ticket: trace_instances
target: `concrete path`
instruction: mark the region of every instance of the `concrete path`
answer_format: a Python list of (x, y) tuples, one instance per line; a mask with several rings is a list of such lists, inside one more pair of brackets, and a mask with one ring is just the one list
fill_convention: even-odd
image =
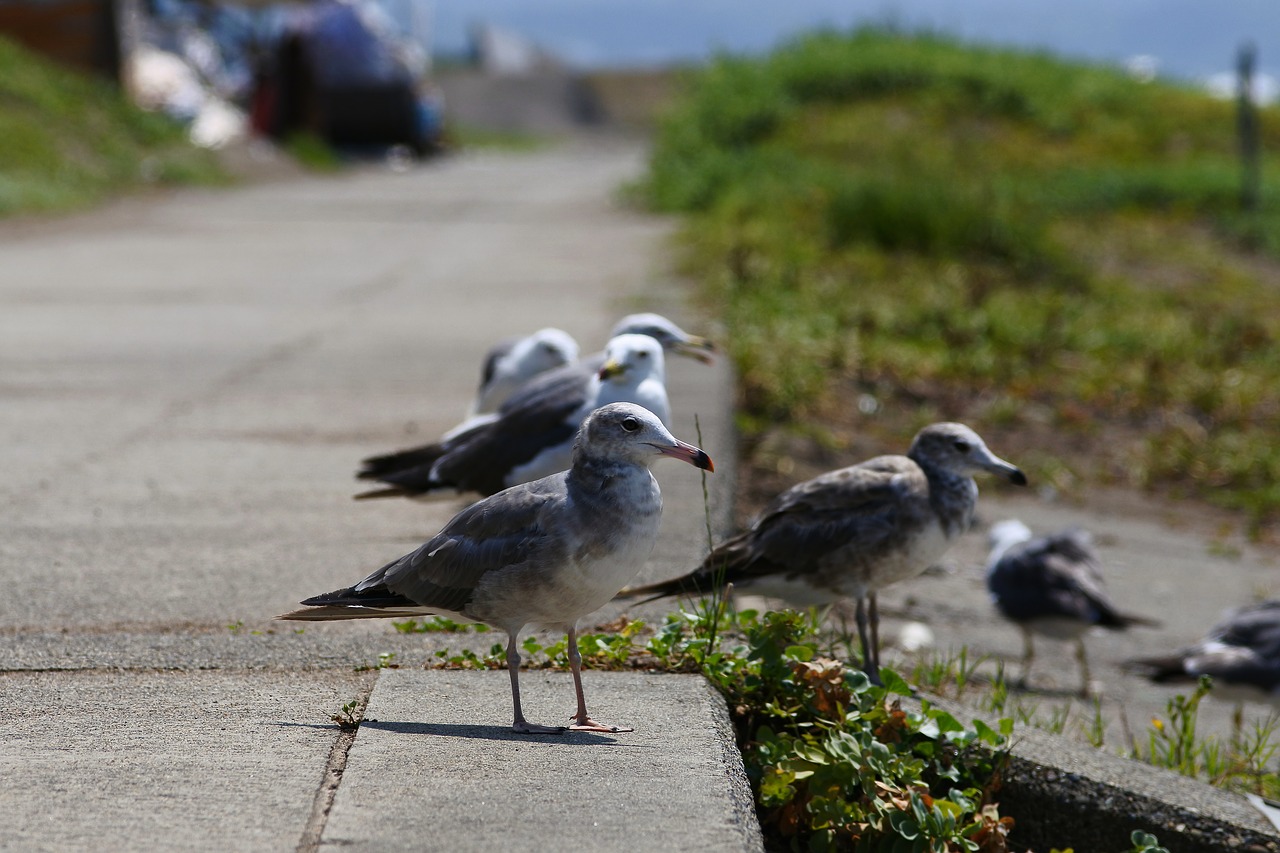
[[(491, 638), (404, 636), (383, 621), (296, 627), (269, 621), (301, 598), (347, 584), (419, 543), (457, 510), (458, 503), (351, 502), (355, 464), (365, 455), (433, 438), (460, 418), (474, 386), (483, 350), (500, 337), (555, 323), (596, 349), (617, 316), (640, 308), (661, 310), (701, 331), (660, 264), (668, 224), (619, 209), (612, 193), (641, 166), (639, 148), (616, 144), (560, 148), (532, 155), (461, 157), (397, 175), (383, 170), (130, 202), (86, 217), (0, 228), (0, 582), (0, 713), (8, 724), (0, 744), (0, 849), (138, 848), (276, 850), (356, 839), (374, 849), (435, 847), (432, 832), (452, 826), (451, 849), (491, 848), (500, 836), (521, 849), (548, 849), (522, 827), (553, 827), (590, 849), (751, 849), (759, 836), (741, 801), (741, 770), (708, 733), (723, 723), (700, 681), (588, 673), (588, 694), (638, 729), (636, 738), (575, 736), (553, 743), (500, 736), (510, 714), (505, 676), (422, 672), (417, 665), (439, 646)], [(732, 483), (728, 371), (683, 361), (669, 366), (676, 434), (693, 442), (695, 413), (720, 472), (709, 479), (716, 526), (726, 520)], [(663, 539), (644, 576), (656, 578), (687, 567), (706, 546), (701, 482), (687, 466), (658, 465), (667, 502)], [(548, 719), (572, 710), (567, 681), (553, 674), (529, 679), (527, 706)], [(381, 726), (344, 739), (329, 719), (346, 702), (368, 698)], [(461, 785), (491, 786), (493, 807), (457, 814), (453, 797)], [(394, 654), (400, 670), (368, 670), (382, 653)]]

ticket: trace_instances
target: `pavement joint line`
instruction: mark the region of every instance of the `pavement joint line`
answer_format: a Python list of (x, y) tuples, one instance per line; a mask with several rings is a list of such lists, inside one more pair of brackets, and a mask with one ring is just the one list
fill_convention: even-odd
[(332, 746), (324, 767), (320, 784), (317, 789), (310, 816), (307, 821), (297, 848), (297, 853), (314, 853), (320, 849), (326, 824), (333, 807), (347, 764), (350, 751), (358, 735), (361, 722), (377, 682), (374, 677), (358, 699), (357, 707), (351, 716), (357, 721), (354, 726), (346, 727), (339, 724), (339, 732)]

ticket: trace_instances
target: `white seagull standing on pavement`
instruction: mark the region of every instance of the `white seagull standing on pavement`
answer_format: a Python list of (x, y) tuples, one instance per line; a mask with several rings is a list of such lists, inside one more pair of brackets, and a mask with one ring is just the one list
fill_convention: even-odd
[(985, 470), (1019, 485), (1027, 484), (1023, 471), (992, 454), (974, 430), (958, 423), (935, 423), (918, 432), (906, 456), (882, 456), (802, 482), (777, 496), (760, 514), (749, 529), (717, 546), (691, 574), (664, 582), (622, 591), (628, 597), (707, 593), (731, 583), (736, 593), (748, 592), (805, 606), (830, 604), (843, 599), (857, 599), (856, 614), (865, 672), (878, 679), (879, 653), (877, 589), (919, 575), (938, 560), (953, 541), (970, 528), (978, 492), (971, 475)]
[(1094, 626), (1120, 631), (1136, 625), (1158, 626), (1159, 622), (1139, 616), (1120, 612), (1113, 603), (1104, 586), (1100, 570), (1101, 564), (1088, 532), (1077, 528), (1034, 538), (1029, 527), (1017, 519), (1009, 519), (993, 525), (987, 536), (991, 549), (988, 561), (986, 583), (999, 613), (1020, 627), (1024, 641), (1024, 653), (1018, 685), (1026, 687), (1034, 654), (1033, 634), (1075, 643), (1081, 678), (1080, 696), (1088, 696), (1092, 688), (1083, 636)]
[(563, 387), (557, 394), (546, 394), (505, 410), (496, 420), (442, 442), (365, 460), (358, 478), (379, 480), (388, 486), (356, 495), (361, 499), (398, 496), (415, 497), (471, 491), (488, 494), (568, 468), (575, 436), (586, 417), (595, 409), (613, 402), (633, 402), (653, 412), (665, 426), (671, 421), (666, 391), (663, 347), (650, 336), (628, 334), (612, 339), (606, 349), (606, 361), (584, 386)]
[(514, 709), (513, 730), (523, 733), (560, 733), (565, 727), (534, 725), (525, 719), (520, 702), (518, 635), (528, 624), (566, 630), (577, 705), (571, 730), (614, 732), (631, 730), (594, 721), (586, 709), (576, 637), (576, 620), (604, 605), (638, 571), (656, 543), (662, 506), (660, 490), (648, 467), (658, 456), (670, 456), (711, 472), (714, 464), (703, 450), (675, 439), (654, 414), (637, 405), (622, 403), (601, 407), (588, 418), (579, 432), (569, 470), (500, 492), (465, 509), (419, 549), (383, 567), (351, 587), (303, 601), (307, 607), (277, 618), (303, 621), (436, 615), (487, 624), (508, 633), (507, 655)]

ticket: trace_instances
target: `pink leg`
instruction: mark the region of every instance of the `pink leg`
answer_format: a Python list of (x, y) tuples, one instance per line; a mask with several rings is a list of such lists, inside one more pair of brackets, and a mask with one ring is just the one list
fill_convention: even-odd
[(518, 631), (510, 633), (507, 649), (507, 659), (511, 684), (514, 708), (513, 730), (518, 733), (539, 734), (562, 734), (566, 729), (561, 726), (545, 726), (529, 723), (522, 713), (518, 675), (521, 659), (516, 646)]
[(616, 726), (600, 723), (590, 718), (586, 709), (585, 697), (581, 679), (581, 658), (577, 643), (576, 624), (568, 629), (568, 651), (577, 700), (577, 712), (572, 718), (575, 722), (569, 726), (569, 731), (590, 731), (610, 733), (629, 732), (635, 730), (630, 727)]

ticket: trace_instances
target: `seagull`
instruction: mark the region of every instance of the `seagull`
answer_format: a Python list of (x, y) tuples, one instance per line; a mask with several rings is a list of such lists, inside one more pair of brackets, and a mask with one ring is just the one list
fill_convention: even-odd
[(569, 470), (502, 491), (462, 510), (440, 532), (415, 551), (378, 569), (353, 586), (302, 601), (305, 607), (276, 618), (307, 621), (435, 615), (490, 625), (508, 633), (507, 656), (514, 708), (513, 729), (520, 733), (562, 733), (566, 727), (534, 725), (525, 719), (520, 702), (518, 635), (528, 624), (566, 630), (577, 705), (570, 730), (617, 732), (633, 729), (599, 723), (588, 715), (582, 686), (576, 628), (577, 620), (604, 605), (639, 569), (655, 545), (662, 507), (660, 490), (648, 467), (658, 456), (670, 456), (707, 471), (715, 470), (709, 456), (702, 449), (675, 439), (656, 416), (639, 405), (621, 403), (604, 406), (590, 415), (579, 431)]
[(502, 341), (492, 347), (485, 357), (480, 386), (468, 412), (468, 417), (494, 412), (522, 385), (537, 374), (578, 361), (579, 345), (568, 333), (556, 328), (547, 327), (522, 338), (513, 338)]
[(1080, 695), (1086, 698), (1090, 693), (1090, 678), (1083, 636), (1094, 626), (1122, 631), (1134, 625), (1159, 626), (1155, 620), (1118, 611), (1104, 587), (1100, 571), (1101, 564), (1088, 532), (1077, 527), (1034, 539), (1028, 526), (1015, 518), (994, 524), (987, 535), (991, 549), (988, 561), (986, 581), (996, 607), (1004, 617), (1018, 625), (1024, 637), (1024, 654), (1019, 685), (1026, 687), (1034, 654), (1033, 633), (1059, 640), (1074, 641), (1082, 679)]
[(443, 440), (451, 439), (475, 427), (495, 420), (498, 409), (517, 391), (536, 376), (557, 368), (575, 364), (579, 355), (578, 343), (564, 330), (548, 327), (522, 338), (508, 338), (494, 345), (487, 353), (482, 370), (482, 379), (475, 398), (469, 407), (466, 419), (444, 434)]
[[(358, 477), (362, 479), (383, 479), (386, 474), (416, 481), (421, 478), (421, 466), (431, 464), (444, 452), (442, 448), (457, 448), (486, 431), (489, 426), (504, 416), (520, 410), (522, 420), (529, 417), (554, 419), (568, 401), (589, 399), (595, 392), (600, 370), (608, 359), (606, 351), (587, 356), (574, 363), (547, 371), (528, 380), (497, 411), (473, 416), (448, 431), (438, 443), (365, 459)], [(624, 316), (615, 324), (610, 340), (626, 335), (639, 334), (655, 339), (664, 350), (695, 358), (706, 363), (712, 362), (715, 345), (708, 339), (686, 333), (670, 320), (658, 314), (643, 313)], [(400, 491), (364, 493), (364, 497), (394, 496)], [(578, 425), (576, 421), (560, 438), (567, 442)], [(635, 400), (652, 409), (656, 401)], [(500, 484), (484, 493), (490, 493), (504, 487)]]
[(546, 394), (527, 400), (524, 404), (506, 409), (496, 420), (435, 444), (368, 459), (357, 477), (385, 482), (388, 486), (356, 495), (358, 499), (401, 496), (414, 497), (471, 491), (486, 495), (566, 469), (570, 464), (574, 438), (585, 418), (595, 409), (613, 402), (633, 402), (653, 412), (665, 426), (670, 423), (670, 409), (666, 392), (663, 348), (653, 337), (627, 333), (611, 340), (606, 348), (604, 363), (585, 385), (561, 388), (559, 394)]
[[(610, 338), (625, 334), (639, 334), (651, 337), (658, 341), (666, 351), (692, 358), (706, 364), (714, 363), (715, 344), (706, 338), (687, 333), (666, 317), (655, 313), (638, 313), (625, 316), (616, 323), (610, 333)], [(599, 354), (590, 358), (599, 360)]]
[(1206, 638), (1170, 655), (1131, 661), (1128, 668), (1140, 671), (1156, 683), (1192, 682), (1204, 674), (1213, 678), (1213, 694), (1229, 701), (1261, 701), (1280, 706), (1280, 600), (1268, 600), (1229, 611), (1222, 621), (1210, 629)]
[(692, 573), (676, 579), (621, 591), (620, 597), (650, 596), (647, 600), (684, 593), (706, 593), (731, 583), (736, 591), (778, 598), (801, 606), (826, 605), (851, 597), (857, 601), (856, 615), (865, 671), (875, 679), (879, 672), (877, 591), (886, 585), (917, 576), (930, 567), (971, 524), (978, 492), (971, 474), (985, 470), (1021, 486), (1027, 483), (1022, 470), (992, 454), (975, 431), (959, 423), (935, 423), (919, 431), (905, 456), (885, 455), (799, 483), (774, 498), (747, 530), (716, 547)]

